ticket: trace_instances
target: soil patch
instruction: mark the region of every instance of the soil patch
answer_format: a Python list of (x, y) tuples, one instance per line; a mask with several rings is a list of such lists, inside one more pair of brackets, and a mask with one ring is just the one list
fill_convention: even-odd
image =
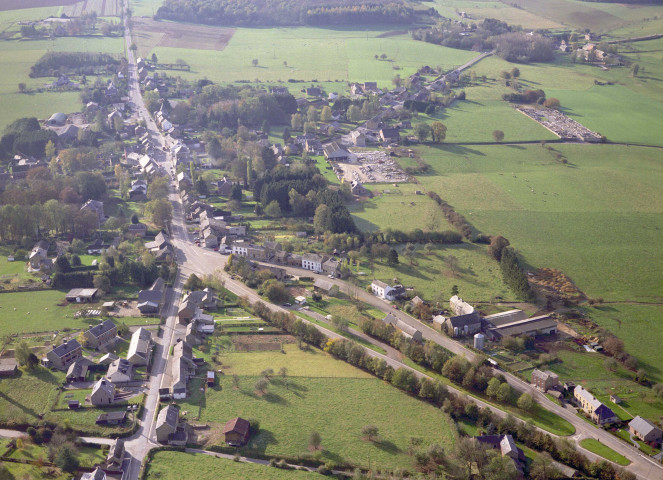
[(140, 37), (138, 41), (142, 43), (141, 53), (146, 53), (156, 46), (205, 50), (223, 50), (227, 45), (234, 34), (236, 29), (194, 25), (160, 22), (144, 18), (134, 18), (135, 31), (140, 32)]
[(376, 38), (383, 38), (407, 34), (409, 32), (406, 30), (397, 30), (393, 31), (385, 32), (377, 36)]
[(288, 335), (238, 335), (233, 337), (233, 344), (236, 351), (244, 352), (265, 351), (277, 351), (281, 350), (283, 344), (288, 343), (295, 343), (296, 339), (292, 336)]

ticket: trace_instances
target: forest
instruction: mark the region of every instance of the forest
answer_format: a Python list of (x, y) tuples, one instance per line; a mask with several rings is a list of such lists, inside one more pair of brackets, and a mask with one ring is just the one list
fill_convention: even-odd
[(301, 2), (294, 0), (251, 0), (239, 3), (226, 0), (165, 0), (155, 16), (160, 19), (192, 22), (214, 25), (253, 26), (333, 25), (374, 24), (410, 24), (414, 22), (418, 13), (424, 13), (429, 17), (440, 17), (433, 7), (424, 11), (415, 9), (414, 4), (401, 0), (362, 2), (355, 0), (308, 0)]

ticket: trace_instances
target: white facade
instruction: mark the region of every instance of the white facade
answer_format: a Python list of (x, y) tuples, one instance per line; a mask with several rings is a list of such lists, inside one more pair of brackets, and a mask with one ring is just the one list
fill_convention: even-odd
[(322, 266), (323, 260), (324, 262), (324, 257), (317, 255), (304, 255), (302, 258), (302, 268), (312, 271), (317, 272), (323, 272)]
[(395, 297), (392, 294), (393, 288), (383, 282), (376, 280), (374, 280), (371, 285), (371, 288), (374, 295), (380, 298), (388, 300), (394, 300)]
[(235, 255), (239, 255), (244, 257), (248, 256), (248, 245), (237, 244), (233, 244), (232, 247), (232, 254)]

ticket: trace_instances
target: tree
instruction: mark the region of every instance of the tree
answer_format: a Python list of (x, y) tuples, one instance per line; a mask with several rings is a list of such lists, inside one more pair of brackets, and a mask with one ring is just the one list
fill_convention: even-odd
[(241, 186), (239, 183), (235, 183), (232, 185), (230, 197), (231, 199), (236, 201), (241, 202), (242, 200), (243, 195)]
[(613, 358), (607, 358), (603, 363), (604, 368), (609, 371), (612, 372), (616, 372), (618, 368), (618, 364), (616, 360)]
[(320, 121), (327, 123), (331, 121), (332, 119), (332, 112), (330, 107), (328, 106), (324, 106), (320, 114)]
[(145, 211), (150, 217), (153, 223), (160, 229), (164, 229), (172, 221), (173, 211), (172, 203), (165, 199), (161, 198), (159, 199), (153, 200), (147, 203), (145, 207)]
[(102, 291), (107, 293), (111, 291), (111, 283), (110, 278), (106, 275), (98, 274), (93, 276), (93, 283), (94, 287), (99, 289)]
[(402, 78), (399, 76), (401, 75), (396, 75), (396, 76), (392, 78), (392, 82), (396, 88), (398, 88), (400, 87), (402, 83)]
[(342, 331), (347, 331), (349, 327), (349, 320), (339, 315), (333, 315), (331, 320), (333, 325), (338, 329)]
[(254, 58), (252, 61), (252, 65), (255, 67), (257, 67), (259, 62), (257, 58)]
[(264, 208), (264, 212), (266, 216), (273, 218), (278, 218), (282, 216), (282, 212), (279, 204), (277, 200), (273, 200)]
[(320, 433), (316, 432), (318, 431), (312, 431), (309, 437), (308, 445), (311, 450), (317, 450), (320, 448), (322, 439)]
[(494, 130), (492, 134), (494, 140), (499, 143), (503, 141), (504, 137), (504, 132), (500, 130)]
[(453, 276), (455, 276), (459, 269), (459, 262), (458, 258), (452, 255), (448, 255), (444, 258), (444, 262), (446, 266), (451, 272)]
[(558, 109), (560, 106), (560, 101), (556, 98), (552, 97), (547, 99), (544, 102), (544, 106), (547, 108), (554, 109)]
[(202, 280), (194, 273), (189, 276), (183, 287), (185, 290), (192, 291), (201, 290), (204, 288), (204, 284)]
[[(639, 64), (635, 63), (632, 67), (632, 76), (635, 77), (637, 76), (640, 69), (640, 68)], [(19, 85), (19, 90), (20, 88), (20, 83)]]
[(500, 385), (498, 389), (496, 397), (499, 402), (506, 403), (510, 403), (512, 399), (513, 395), (513, 389), (509, 384), (505, 382)]
[(157, 62), (158, 64), (158, 59), (156, 53), (152, 53), (151, 58), (152, 63), (156, 64)]
[(432, 131), (432, 137), (434, 142), (439, 143), (443, 143), (446, 137), (447, 127), (443, 123), (439, 122), (433, 122), (432, 127), (431, 125)]
[(416, 247), (414, 243), (408, 242), (406, 245), (404, 255), (409, 259), (410, 265), (412, 265), (416, 254)]
[(366, 426), (362, 427), (361, 432), (362, 436), (366, 438), (369, 441), (373, 441), (376, 436), (377, 438), (379, 431), (379, 430), (377, 426), (373, 425), (364, 425)]
[(137, 46), (135, 43), (132, 43), (130, 46), (130, 50), (135, 54), (136, 51), (138, 47)]
[(254, 384), (254, 389), (259, 395), (263, 395), (266, 393), (269, 383), (269, 381), (264, 377), (260, 377)]
[(511, 244), (507, 239), (502, 236), (492, 236), (490, 240), (490, 244), (488, 248), (488, 252), (493, 258), (499, 262), (501, 259), (503, 250)]
[(164, 199), (168, 197), (169, 191), (169, 180), (165, 177), (156, 177), (151, 182), (148, 189), (147, 196), (149, 200)]
[(24, 93), (26, 90), (26, 84), (22, 82), (18, 84), (18, 88), (20, 93)]
[(261, 288), (264, 295), (272, 302), (277, 303), (281, 303), (287, 301), (289, 297), (288, 293), (283, 283), (275, 279), (269, 279), (263, 283)]
[(392, 266), (398, 265), (399, 262), (398, 255), (397, 251), (395, 249), (391, 249), (388, 254), (387, 261), (388, 265), (394, 267)]
[(62, 470), (69, 473), (73, 473), (79, 468), (80, 464), (77, 454), (73, 446), (65, 442), (59, 449), (54, 461), (55, 464)]
[(452, 286), (451, 295), (454, 296), (458, 295), (459, 291), (459, 289), (458, 285), (454, 285)]
[(527, 412), (531, 411), (534, 407), (535, 402), (534, 401), (531, 395), (527, 394), (528, 393), (523, 393), (519, 398), (517, 402), (518, 409), (519, 408)]
[(61, 255), (56, 258), (55, 264), (55, 268), (56, 272), (61, 273), (66, 273), (71, 271), (71, 266), (68, 258), (65, 255)]
[(518, 78), (520, 75), (520, 70), (516, 67), (514, 67), (511, 71), (511, 76), (514, 78)]
[(432, 132), (431, 126), (426, 123), (421, 122), (415, 125), (413, 129), (416, 136), (420, 143), (424, 143), (430, 136)]
[(534, 459), (530, 467), (530, 478), (533, 480), (554, 480), (562, 477), (562, 475), (558, 468), (552, 463), (552, 459), (547, 452), (540, 452)]
[(196, 189), (199, 195), (209, 195), (209, 188), (206, 181), (202, 178), (199, 178), (196, 182)]
[(135, 225), (139, 223), (139, 218), (137, 214), (134, 214), (130, 217), (131, 223)]
[(233, 389), (237, 390), (238, 389), (240, 388), (240, 379), (238, 375), (237, 374), (233, 374), (232, 380), (233, 382)]
[(29, 356), (33, 353), (26, 341), (22, 341), (16, 346), (14, 354), (17, 361), (20, 366), (28, 366)]
[(384, 60), (388, 57), (387, 56), (385, 53), (382, 53), (380, 56), (381, 59)]
[(494, 377), (489, 380), (488, 385), (486, 389), (486, 394), (491, 398), (496, 398), (498, 390), (501, 384), (500, 380)]

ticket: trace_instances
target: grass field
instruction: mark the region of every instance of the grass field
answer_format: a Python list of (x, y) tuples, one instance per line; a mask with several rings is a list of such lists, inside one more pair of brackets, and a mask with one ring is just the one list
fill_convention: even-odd
[[(197, 78), (204, 76), (217, 82), (231, 82), (258, 79), (263, 82), (286, 82), (289, 78), (306, 81), (340, 82), (335, 90), (343, 91), (347, 81), (376, 81), (383, 88), (392, 86), (391, 80), (398, 72), (404, 79), (426, 63), (433, 66), (441, 65), (446, 71), (458, 66), (477, 55), (473, 52), (450, 49), (412, 40), (408, 34), (378, 38), (389, 30), (356, 26), (352, 29), (336, 28), (276, 28), (254, 29), (238, 28), (226, 49), (217, 52), (178, 48), (158, 47), (153, 50), (162, 62), (174, 63), (179, 57), (191, 64), (192, 72), (181, 76), (188, 78)], [(139, 38), (139, 53), (148, 57), (153, 52), (141, 47)], [(375, 60), (374, 55), (384, 53), (389, 57), (386, 61)], [(258, 66), (254, 67), (250, 61), (254, 58), (258, 60)], [(392, 68), (396, 65), (402, 69), (397, 71)], [(246, 51), (251, 51), (250, 59)]]
[[(527, 146), (459, 146), (419, 147), (419, 152), (432, 168), (431, 174), (417, 177), (424, 189), (437, 192), (481, 232), (492, 235), (499, 234), (508, 238), (531, 266), (559, 268), (572, 278), (581, 289), (591, 296), (600, 296), (608, 300), (632, 300), (661, 301), (659, 264), (663, 259), (660, 243), (661, 215), (661, 152), (657, 149), (613, 146), (556, 145), (552, 152), (535, 145)], [(564, 155), (569, 163), (565, 167), (554, 158), (557, 153)], [(381, 217), (378, 210), (373, 216)]]
[(183, 478), (195, 478), (199, 480), (215, 480), (219, 478), (231, 478), (237, 480), (251, 480), (259, 478), (263, 480), (320, 480), (320, 475), (316, 473), (277, 469), (269, 466), (246, 463), (238, 463), (228, 459), (217, 458), (206, 455), (167, 451), (162, 451), (155, 454), (150, 464), (146, 480), (179, 480)]
[(587, 438), (580, 441), (580, 446), (600, 456), (618, 464), (624, 466), (629, 465), (630, 461), (626, 458), (605, 445), (594, 439)]
[[(322, 459), (339, 462), (347, 461), (368, 465), (368, 458), (385, 468), (410, 467), (412, 460), (406, 453), (410, 436), (422, 436), (427, 444), (438, 443), (449, 449), (456, 436), (452, 421), (437, 408), (404, 394), (396, 389), (320, 351), (300, 352), (295, 345), (287, 345), (285, 355), (279, 352), (233, 353), (220, 355), (225, 375), (219, 377), (219, 385), (205, 394), (197, 392), (183, 403), (183, 408), (191, 412), (203, 404), (201, 421), (222, 425), (227, 420), (235, 416), (259, 419), (261, 432), (250, 440), (249, 447), (271, 455), (308, 455), (308, 437), (312, 430), (322, 435), (322, 449), (317, 453)], [(252, 387), (263, 369), (271, 368), (278, 372), (282, 366), (288, 369), (287, 385), (276, 375), (264, 396), (258, 396)], [(360, 429), (366, 424), (375, 424), (380, 430), (379, 442), (366, 442), (361, 437)], [(231, 374), (240, 375), (240, 389), (233, 389)], [(393, 414), (408, 411), (408, 415)]]
[[(91, 37), (61, 37), (54, 40), (13, 40), (0, 42), (0, 102), (3, 107), (0, 111), (0, 132), (8, 124), (21, 117), (34, 116), (40, 119), (45, 119), (56, 112), (70, 113), (82, 110), (78, 92), (54, 92), (27, 94), (18, 93), (18, 84), (22, 82), (31, 90), (53, 80), (49, 78), (29, 78), (30, 67), (45, 53), (50, 50), (59, 51), (82, 51), (112, 53), (123, 53), (123, 38)], [(13, 18), (24, 20), (42, 19), (45, 12), (40, 9), (27, 9), (22, 16), (16, 17), (16, 11), (10, 12)], [(4, 18), (7, 13), (1, 12), (0, 19)]]

